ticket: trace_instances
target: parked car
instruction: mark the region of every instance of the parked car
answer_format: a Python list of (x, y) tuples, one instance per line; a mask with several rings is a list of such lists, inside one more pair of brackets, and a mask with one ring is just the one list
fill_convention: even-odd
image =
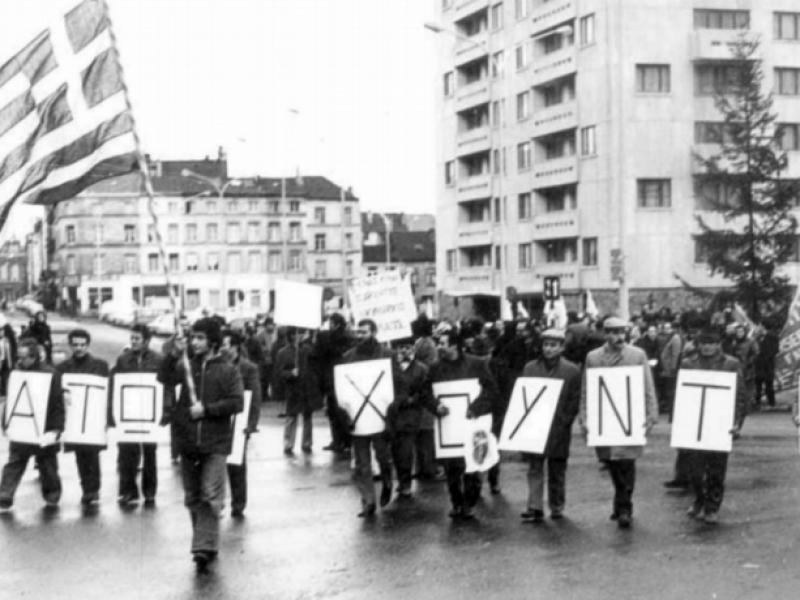
[(30, 296), (25, 296), (15, 301), (15, 307), (32, 317), (36, 313), (44, 310), (43, 305), (35, 300)]
[(117, 325), (130, 326), (135, 322), (138, 306), (134, 301), (114, 300), (109, 300), (102, 303), (98, 310), (98, 318), (102, 321), (106, 321)]
[(170, 336), (175, 334), (175, 318), (173, 313), (166, 313), (158, 316), (147, 324), (152, 333), (156, 335)]

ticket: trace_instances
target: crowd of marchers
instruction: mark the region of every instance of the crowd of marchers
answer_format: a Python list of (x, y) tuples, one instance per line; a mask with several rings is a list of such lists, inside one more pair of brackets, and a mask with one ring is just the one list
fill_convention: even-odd
[[(466, 471), (464, 458), (435, 459), (434, 430), (435, 418), (445, 416), (449, 409), (434, 397), (434, 383), (478, 379), (481, 391), (468, 408), (467, 418), (492, 414), (492, 431), (499, 437), (515, 381), (520, 377), (554, 378), (563, 382), (545, 448), (541, 454), (526, 453), (528, 496), (521, 518), (537, 524), (545, 518), (545, 489), (551, 519), (562, 519), (566, 509), (566, 474), (574, 422), (586, 433), (586, 368), (640, 365), (644, 373), (647, 430), (661, 418), (671, 419), (678, 371), (682, 368), (736, 373), (736, 410), (730, 433), (736, 438), (749, 411), (759, 408), (764, 390), (767, 404), (775, 405), (772, 383), (778, 340), (775, 330), (738, 323), (730, 317), (680, 320), (664, 312), (627, 321), (612, 316), (596, 319), (571, 313), (565, 328), (550, 327), (543, 319), (490, 323), (477, 319), (435, 322), (422, 315), (411, 324), (412, 336), (385, 344), (378, 342), (376, 324), (368, 318), (351, 325), (340, 314), (332, 314), (318, 331), (276, 326), (270, 319), (235, 332), (213, 317), (180, 323), (180, 334), (168, 340), (158, 352), (150, 348), (151, 336), (146, 326), (133, 326), (129, 343), (112, 366), (90, 354), (91, 334), (80, 328), (67, 334), (72, 356), (55, 366), (51, 365), (51, 341), (45, 315), (38, 315), (18, 340), (10, 326), (1, 322), (0, 355), (4, 387), (12, 368), (52, 373), (45, 429), (60, 434), (64, 428), (65, 402), (70, 400), (60, 382), (64, 373), (86, 373), (112, 378), (118, 373), (151, 372), (165, 385), (163, 425), (171, 427), (173, 461), (180, 462), (185, 495), (193, 529), (191, 551), (200, 571), (216, 558), (219, 545), (219, 521), (225, 502), (226, 477), (231, 491), (231, 515), (241, 518), (247, 501), (246, 460), (239, 467), (225, 463), (232, 448), (232, 417), (243, 410), (244, 391), (252, 393), (245, 434), (256, 433), (261, 403), (271, 398), (281, 403), (284, 418), (283, 453), (292, 458), (299, 424), (302, 453), (313, 452), (312, 413), (325, 409), (332, 439), (327, 447), (339, 459), (352, 459), (361, 502), (358, 515), (368, 519), (396, 497), (401, 502), (412, 497), (412, 478), (446, 481), (452, 507), (449, 516), (458, 521), (474, 519), (483, 475)], [(385, 431), (369, 435), (355, 435), (351, 416), (337, 401), (334, 382), (335, 366), (378, 359), (391, 359), (394, 398), (385, 415)], [(677, 454), (674, 477), (664, 486), (689, 488), (695, 495), (687, 514), (710, 524), (716, 523), (723, 497), (728, 453), (684, 449)], [(57, 507), (61, 494), (56, 445), (43, 447), (12, 442), (0, 482), (0, 509), (8, 510), (30, 457), (34, 457), (39, 471), (42, 494), (49, 508)], [(146, 506), (155, 506), (157, 487), (156, 444), (120, 443), (117, 456), (118, 500), (122, 506), (138, 502), (142, 495)], [(632, 526), (635, 462), (643, 447), (596, 447), (598, 460), (609, 473), (614, 491), (611, 517), (621, 529)], [(71, 444), (63, 450), (74, 453), (82, 490), (82, 503), (88, 507), (99, 502), (101, 478), (99, 454), (105, 447)], [(490, 493), (501, 493), (500, 462), (487, 471)], [(377, 478), (372, 470), (373, 453), (379, 467)], [(109, 407), (107, 424), (114, 425)]]

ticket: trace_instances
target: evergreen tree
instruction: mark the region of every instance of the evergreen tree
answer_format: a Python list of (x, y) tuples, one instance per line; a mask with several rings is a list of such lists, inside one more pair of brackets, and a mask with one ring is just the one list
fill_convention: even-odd
[(715, 104), (724, 120), (721, 124), (697, 124), (708, 128), (703, 137), (720, 143), (720, 152), (710, 157), (694, 156), (703, 168), (694, 181), (699, 207), (723, 214), (723, 221), (715, 224), (708, 214), (696, 216), (702, 232), (697, 238), (705, 255), (710, 271), (734, 282), (736, 299), (745, 307), (753, 320), (759, 321), (763, 303), (788, 305), (790, 294), (788, 278), (778, 270), (795, 254), (797, 221), (791, 212), (796, 205), (800, 188), (797, 181), (781, 178), (787, 163), (786, 153), (781, 150), (782, 131), (776, 120), (771, 93), (764, 93), (762, 64), (757, 55), (759, 41), (742, 35), (731, 47), (732, 60), (726, 62), (724, 67), (715, 71)]

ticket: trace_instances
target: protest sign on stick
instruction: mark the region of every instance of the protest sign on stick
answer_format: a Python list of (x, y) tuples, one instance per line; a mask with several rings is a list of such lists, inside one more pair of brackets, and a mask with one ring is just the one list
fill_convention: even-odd
[(504, 420), (499, 442), (499, 449), (543, 454), (545, 448), (563, 383), (561, 379), (525, 377), (520, 377), (516, 381)]
[(499, 462), (500, 458), (497, 440), (492, 432), (492, 415), (488, 414), (474, 419), (467, 419), (465, 426), (464, 453), (465, 463), (465, 472), (469, 473), (486, 471)]
[(56, 434), (52, 432), (45, 432), (47, 411), (52, 374), (32, 371), (12, 370), (9, 377), (3, 422), (6, 435), (10, 441), (41, 446), (48, 446), (56, 443)]
[(478, 379), (466, 379), (433, 383), (433, 393), (436, 401), (449, 409), (448, 415), (437, 417), (434, 428), (435, 448), (435, 458), (464, 458), (464, 443), (466, 432), (467, 411), (469, 406), (478, 396), (481, 390)]
[(393, 374), (391, 360), (387, 358), (338, 365), (334, 367), (334, 384), (338, 404), (347, 412), (353, 426), (352, 434), (357, 435), (370, 435), (384, 431), (386, 427), (386, 416), (388, 407), (394, 399)]
[(68, 373), (62, 375), (62, 386), (65, 390), (64, 394), (66, 414), (65, 419), (65, 428), (61, 440), (65, 443), (105, 446), (107, 442), (107, 436), (106, 432), (108, 409), (108, 378), (100, 376), (80, 373)]
[(163, 385), (157, 381), (155, 373), (116, 373), (113, 378), (113, 392), (112, 407), (115, 424), (115, 432), (118, 442), (156, 443), (166, 438), (166, 429), (160, 426), (163, 413)]
[(233, 433), (231, 453), (227, 457), (226, 463), (237, 466), (241, 466), (244, 462), (246, 448), (247, 436), (245, 430), (248, 426), (249, 417), (252, 401), (252, 390), (244, 390), (244, 406), (243, 411), (236, 413), (233, 417)]
[(323, 287), (316, 285), (283, 280), (277, 280), (275, 284), (275, 303), (274, 320), (277, 325), (284, 326), (292, 326), (307, 329), (317, 329), (321, 327), (322, 311), (322, 303)]
[(675, 448), (727, 452), (732, 451), (732, 436), (730, 432), (734, 424), (736, 393), (736, 373), (715, 371), (680, 369), (678, 372), (671, 435), (671, 446)]
[(354, 279), (351, 285), (350, 297), (353, 314), (356, 322), (362, 319), (371, 319), (376, 323), (377, 329), (376, 338), (382, 342), (411, 337), (411, 322), (416, 316), (416, 307), (410, 287), (410, 280), (402, 278), (398, 270), (380, 272), (366, 277)]
[(586, 373), (586, 406), (588, 435), (587, 446), (641, 446), (646, 444), (645, 429), (646, 414), (645, 410), (644, 365), (598, 368), (587, 368)]

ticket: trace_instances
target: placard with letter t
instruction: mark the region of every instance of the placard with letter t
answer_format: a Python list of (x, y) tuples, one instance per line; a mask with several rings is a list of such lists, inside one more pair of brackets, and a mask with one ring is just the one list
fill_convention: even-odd
[(736, 372), (681, 369), (678, 373), (671, 436), (671, 446), (676, 448), (723, 452), (730, 452), (732, 448), (732, 436), (730, 432), (734, 424), (737, 377)]
[(596, 447), (611, 446), (645, 446), (645, 423), (646, 419), (644, 381), (644, 365), (615, 367), (591, 368), (586, 369), (586, 385), (587, 445)]

